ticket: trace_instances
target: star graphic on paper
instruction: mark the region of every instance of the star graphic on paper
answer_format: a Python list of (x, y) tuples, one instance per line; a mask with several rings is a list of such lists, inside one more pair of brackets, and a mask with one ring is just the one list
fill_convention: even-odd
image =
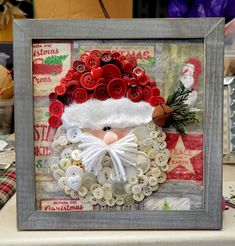
[(181, 136), (179, 136), (178, 140), (174, 149), (169, 149), (170, 153), (170, 157), (168, 173), (169, 172), (173, 170), (179, 166), (181, 166), (183, 167), (192, 173), (195, 174), (194, 170), (193, 165), (190, 159), (195, 156), (202, 152), (201, 150), (194, 150), (186, 149)]

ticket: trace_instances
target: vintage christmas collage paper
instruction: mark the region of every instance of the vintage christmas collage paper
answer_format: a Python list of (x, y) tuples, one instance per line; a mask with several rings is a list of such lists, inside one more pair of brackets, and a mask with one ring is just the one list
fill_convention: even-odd
[[(102, 42), (94, 41), (46, 41), (34, 42), (32, 62), (34, 93), (34, 125), (36, 192), (37, 208), (44, 211), (72, 211), (95, 210), (125, 210), (134, 209), (157, 210), (193, 210), (202, 208), (203, 196), (203, 106), (204, 102), (203, 87), (203, 44), (200, 40), (188, 43), (184, 41), (119, 42), (113, 41)], [(119, 72), (112, 65), (107, 72), (109, 55), (123, 57), (122, 65), (125, 71), (121, 76), (131, 78), (128, 68), (129, 64), (124, 58), (131, 57), (138, 63), (134, 65), (136, 74), (144, 72), (150, 81), (145, 87), (145, 81), (139, 80), (146, 97), (150, 87), (156, 87), (157, 97), (166, 99), (173, 94), (177, 99), (177, 93), (182, 93), (183, 88), (191, 88), (184, 101), (196, 117), (195, 121), (187, 126), (185, 134), (178, 131), (171, 125), (163, 130), (157, 126), (157, 132), (153, 121), (146, 122), (149, 117), (148, 113), (151, 109), (142, 102), (136, 99), (138, 91), (133, 92), (134, 84), (128, 87), (127, 98), (117, 99), (107, 105), (104, 94), (99, 94), (102, 100), (100, 105), (98, 101), (94, 106), (92, 99), (94, 95), (89, 92), (90, 98), (86, 98), (86, 103), (81, 103), (78, 109), (74, 110), (75, 104), (71, 104), (70, 110), (64, 111), (63, 124), (67, 127), (67, 134), (75, 122), (97, 137), (98, 126), (104, 124), (101, 122), (95, 122), (82, 111), (84, 107), (98, 111), (105, 116), (110, 128), (118, 128), (114, 135), (110, 133), (105, 143), (118, 136), (125, 136), (120, 140), (125, 142), (125, 146), (137, 146), (139, 157), (142, 161), (148, 158), (151, 171), (158, 175), (157, 182), (147, 171), (143, 173), (137, 173), (138, 186), (132, 176), (128, 178), (129, 173), (134, 172), (131, 164), (123, 167), (114, 153), (111, 159), (116, 165), (115, 173), (111, 175), (112, 190), (114, 188), (114, 184), (125, 183), (121, 192), (121, 186), (115, 187), (116, 191), (111, 196), (106, 184), (105, 195), (101, 195), (100, 186), (104, 191), (104, 181), (97, 175), (99, 184), (93, 188), (97, 192), (87, 199), (81, 194), (87, 191), (84, 184), (77, 186), (79, 180), (73, 176), (62, 179), (64, 171), (68, 174), (71, 167), (58, 170), (52, 161), (59, 157), (55, 155), (55, 146), (61, 134), (51, 119), (51, 110), (60, 110), (56, 107), (51, 109), (49, 97), (56, 89), (59, 94), (61, 87), (57, 87), (62, 79), (67, 78), (74, 62), (87, 57), (93, 51), (98, 51), (102, 53), (101, 66), (106, 75), (105, 80), (109, 79), (110, 69), (120, 78)], [(83, 153), (83, 161), (88, 160), (87, 169), (95, 164), (91, 162), (91, 157), (97, 158), (95, 152), (102, 151), (97, 147), (97, 151), (87, 148), (94, 138), (88, 140), (87, 134), (82, 146), (88, 149), (76, 149), (76, 153)], [(127, 155), (123, 156), (120, 151), (120, 142), (116, 151), (119, 155), (120, 160), (124, 160), (127, 164), (131, 162)], [(130, 112), (130, 117), (120, 122), (123, 115), (127, 115), (127, 109), (124, 113), (119, 109), (126, 106)], [(92, 70), (92, 77), (99, 77), (100, 69)], [(156, 146), (141, 143), (158, 139)], [(141, 139), (147, 129), (151, 137)], [(83, 69), (83, 63), (78, 62), (75, 69)], [(91, 172), (105, 172), (101, 166), (101, 170), (91, 168)], [(81, 86), (89, 91), (89, 77), (86, 84)], [(133, 135), (142, 141), (138, 146), (134, 139)], [(127, 128), (133, 128), (135, 132), (125, 133)], [(178, 80), (182, 81), (183, 87), (177, 88)], [(165, 164), (161, 165), (162, 158), (168, 156)], [(112, 93), (122, 93), (121, 91), (117, 91), (115, 85)], [(61, 150), (61, 155), (67, 156), (68, 152)], [(81, 98), (81, 92), (75, 99), (80, 102)], [(97, 202), (90, 200), (92, 196), (97, 197)], [(176, 110), (180, 110), (175, 103), (171, 103)], [(177, 124), (178, 130), (183, 130), (183, 126)], [(156, 160), (156, 155), (160, 150), (161, 156)], [(133, 125), (130, 118), (135, 119), (137, 123)], [(105, 126), (103, 130), (107, 133), (110, 129)], [(144, 188), (145, 176), (148, 184)], [(158, 137), (154, 137), (155, 132), (160, 133)], [(156, 102), (152, 100), (150, 104), (154, 106)], [(106, 106), (108, 107), (107, 113), (103, 112)], [(76, 163), (81, 166), (79, 157)], [(112, 99), (119, 96), (111, 94)], [(133, 104), (128, 104), (130, 97)], [(129, 187), (127, 182), (134, 182)], [(157, 174), (157, 170), (160, 170), (161, 176)], [(143, 186), (141, 193), (137, 190)], [(68, 188), (68, 180), (72, 181)], [(61, 164), (60, 158), (60, 165), (68, 165), (68, 163)], [(91, 59), (90, 66), (94, 65)], [(112, 201), (114, 196), (117, 201)], [(67, 101), (61, 101), (66, 105)], [(157, 166), (153, 160), (157, 161)], [(65, 185), (65, 189), (60, 189)], [(159, 146), (158, 150), (154, 149)], [(105, 200), (103, 196), (107, 196)]]

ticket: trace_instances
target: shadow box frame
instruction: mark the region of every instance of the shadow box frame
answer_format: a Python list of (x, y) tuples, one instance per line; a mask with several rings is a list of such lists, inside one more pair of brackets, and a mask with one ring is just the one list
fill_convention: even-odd
[[(189, 19), (164, 19), (98, 20), (14, 20), (14, 59), (15, 81), (15, 113), (16, 147), (17, 189), (17, 222), (19, 230), (119, 230), (130, 229), (134, 230), (151, 229), (221, 229), (222, 223), (222, 211), (221, 207), (222, 189), (222, 126), (223, 90), (223, 54), (224, 18), (193, 18)], [(202, 210), (188, 211), (146, 211), (142, 210), (128, 211), (99, 211), (65, 212), (61, 213), (55, 212), (44, 212), (36, 210), (36, 198), (34, 155), (33, 112), (32, 55), (32, 43), (34, 39), (47, 39), (106, 40), (174, 40), (181, 39), (185, 40), (196, 39), (202, 39), (204, 47), (204, 91), (205, 95), (204, 106), (204, 119), (203, 123), (204, 135), (204, 189), (203, 206)]]

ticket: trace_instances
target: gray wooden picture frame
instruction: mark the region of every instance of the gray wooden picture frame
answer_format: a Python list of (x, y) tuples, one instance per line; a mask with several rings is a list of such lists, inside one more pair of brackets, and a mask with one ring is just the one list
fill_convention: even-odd
[[(207, 18), (191, 19), (153, 19), (107, 20), (18, 20), (14, 21), (14, 42), (15, 112), (17, 176), (17, 218), (19, 230), (84, 230), (139, 229), (220, 229), (222, 222), (221, 204), (222, 190), (222, 122), (223, 94), (223, 48), (224, 18)], [(198, 38), (203, 40), (205, 65), (204, 70), (205, 99), (204, 110), (204, 205), (202, 210), (192, 211), (132, 211), (112, 212), (108, 211), (88, 212), (44, 212), (36, 210), (35, 189), (34, 147), (33, 128), (33, 104), (32, 63), (32, 39), (82, 39), (91, 40), (104, 39), (108, 40), (169, 39), (180, 39), (189, 40)]]

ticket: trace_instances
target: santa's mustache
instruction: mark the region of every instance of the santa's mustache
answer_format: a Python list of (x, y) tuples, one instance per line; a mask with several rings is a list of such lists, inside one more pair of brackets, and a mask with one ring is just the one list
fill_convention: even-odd
[(80, 143), (78, 146), (79, 149), (82, 149), (80, 156), (81, 156), (84, 166), (85, 171), (92, 172), (97, 176), (102, 167), (102, 163), (104, 156), (108, 154), (110, 156), (116, 175), (116, 180), (125, 182), (127, 179), (125, 168), (125, 166), (136, 166), (137, 158), (138, 146), (136, 142), (136, 137), (132, 130), (126, 136), (114, 142), (109, 144), (105, 141), (90, 134), (86, 133), (81, 133), (80, 138)]

